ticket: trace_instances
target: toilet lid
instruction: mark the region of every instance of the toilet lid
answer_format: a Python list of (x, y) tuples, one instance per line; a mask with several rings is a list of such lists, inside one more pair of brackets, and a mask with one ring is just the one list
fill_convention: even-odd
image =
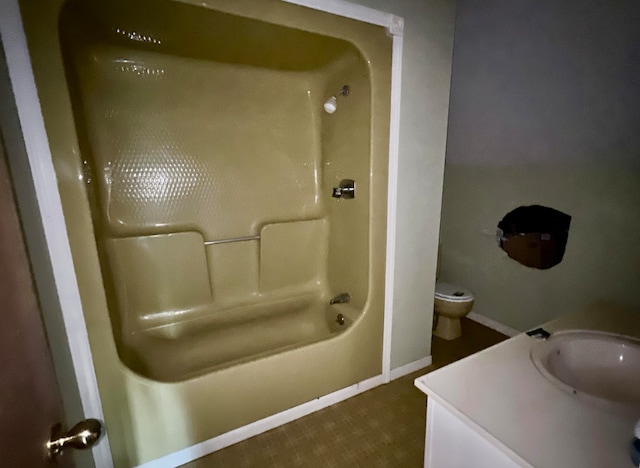
[(474, 296), (472, 292), (465, 288), (455, 285), (443, 282), (436, 282), (435, 295), (436, 298), (450, 302), (469, 302), (474, 300)]

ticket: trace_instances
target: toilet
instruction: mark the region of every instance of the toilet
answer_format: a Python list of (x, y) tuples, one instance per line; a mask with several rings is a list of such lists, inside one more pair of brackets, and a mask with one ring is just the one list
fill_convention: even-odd
[(433, 332), (434, 335), (447, 340), (451, 340), (461, 336), (461, 326), (460, 319), (469, 313), (472, 309), (474, 302), (474, 296), (472, 292), (465, 288), (455, 285), (438, 281), (436, 283), (434, 302), (434, 318), (436, 326)]

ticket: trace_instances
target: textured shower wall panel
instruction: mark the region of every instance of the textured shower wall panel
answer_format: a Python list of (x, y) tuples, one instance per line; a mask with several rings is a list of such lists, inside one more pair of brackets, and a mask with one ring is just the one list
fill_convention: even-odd
[[(384, 279), (385, 222), (391, 40), (383, 28), (275, 0), (111, 0), (20, 0), (20, 8), (65, 216), (67, 229), (115, 466), (137, 466), (380, 374), (381, 369)], [(123, 296), (120, 301), (153, 325), (137, 333), (122, 333), (107, 243), (174, 233), (193, 233), (192, 248), (166, 244), (167, 255), (139, 251), (114, 253), (126, 259), (142, 257), (134, 266), (119, 267), (153, 295), (160, 289), (143, 276), (156, 265), (144, 255), (159, 256), (160, 265), (177, 255), (176, 271), (168, 270), (165, 280), (198, 284), (192, 302), (151, 300), (150, 304)], [(205, 242), (260, 234), (264, 226), (328, 219), (332, 259), (327, 273), (315, 267), (322, 242), (293, 247), (306, 255), (299, 269), (282, 253), (289, 238), (301, 243), (307, 236), (265, 231), (264, 244), (257, 240), (201, 245)], [(359, 192), (355, 200), (333, 200), (330, 189), (340, 177), (356, 178)], [(322, 113), (322, 103), (345, 84), (352, 86), (353, 95), (339, 99), (339, 110), (332, 116)], [(328, 305), (329, 293), (351, 292), (352, 304)], [(339, 330), (334, 320), (338, 310), (347, 317), (348, 329)], [(283, 278), (305, 284), (294, 296)], [(328, 277), (332, 287), (315, 283), (315, 275)], [(213, 304), (202, 306), (208, 282)], [(330, 65), (344, 59), (354, 63), (353, 68)]]
[(319, 217), (321, 209), (318, 193), (319, 140), (311, 106), (310, 75), (208, 61), (100, 44), (94, 44), (75, 52), (75, 62), (90, 154), (89, 160), (97, 179), (100, 209), (110, 232), (117, 235), (163, 230), (198, 230), (207, 241), (258, 234), (262, 226), (268, 222)]

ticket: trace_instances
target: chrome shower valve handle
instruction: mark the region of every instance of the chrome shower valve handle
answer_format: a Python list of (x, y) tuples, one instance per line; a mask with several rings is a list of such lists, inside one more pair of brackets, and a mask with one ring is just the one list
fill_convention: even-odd
[(332, 197), (337, 198), (341, 198), (350, 199), (355, 198), (355, 181), (351, 179), (344, 179), (340, 181), (340, 182), (338, 187), (333, 187)]

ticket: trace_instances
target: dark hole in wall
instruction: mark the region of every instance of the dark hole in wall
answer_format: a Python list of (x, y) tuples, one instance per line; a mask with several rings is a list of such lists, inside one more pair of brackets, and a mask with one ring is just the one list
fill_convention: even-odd
[(555, 209), (537, 205), (519, 207), (508, 213), (498, 224), (498, 239), (500, 247), (513, 259), (526, 266), (539, 269), (549, 269), (561, 262), (564, 254), (568, 238), (571, 216)]

